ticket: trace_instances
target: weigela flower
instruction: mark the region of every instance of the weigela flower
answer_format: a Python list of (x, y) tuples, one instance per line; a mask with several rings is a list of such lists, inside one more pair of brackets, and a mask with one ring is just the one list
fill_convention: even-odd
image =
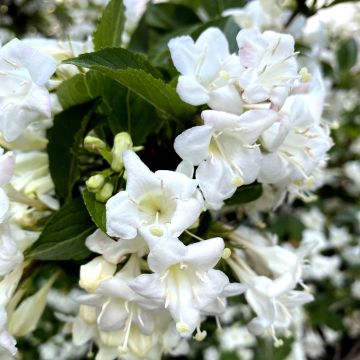
[(308, 179), (319, 165), (325, 160), (326, 154), (332, 144), (327, 129), (315, 124), (304, 109), (307, 106), (303, 99), (294, 96), (287, 100), (280, 112), (283, 116), (281, 121), (273, 124), (270, 128), (264, 131), (261, 136), (261, 142), (265, 150), (268, 152), (263, 155), (261, 163), (261, 169), (258, 177), (258, 181), (271, 184), (278, 183), (284, 181), (286, 186), (290, 182)]
[(196, 221), (203, 209), (203, 200), (197, 186), (197, 182), (178, 172), (168, 171), (163, 170), (153, 173), (149, 169), (133, 151), (126, 151), (123, 158), (127, 176), (126, 191), (121, 191), (110, 199), (106, 205), (106, 216), (107, 220), (106, 224), (107, 232), (110, 236), (126, 239), (134, 239), (138, 233), (138, 229), (152, 224), (151, 230), (154, 234), (163, 235), (165, 227), (175, 236), (179, 235)]
[(33, 122), (50, 118), (51, 112), (50, 97), (45, 85), (55, 71), (56, 63), (52, 58), (24, 44), (16, 38), (0, 48), (0, 129), (6, 140), (12, 141), (19, 137), (24, 129)]
[(238, 90), (233, 82), (234, 78), (240, 75), (243, 69), (236, 55), (229, 52), (229, 46), (226, 37), (219, 29), (211, 27), (204, 31), (195, 42), (190, 36), (183, 36), (171, 39), (168, 45), (175, 67), (181, 74), (178, 81), (177, 91), (182, 100), (190, 104), (195, 105), (207, 104), (214, 109), (240, 114), (242, 111), (243, 102)]
[(224, 199), (230, 198), (239, 185), (251, 183), (255, 180), (260, 169), (261, 156), (259, 147), (255, 144), (258, 137), (278, 119), (277, 113), (271, 110), (250, 110), (239, 116), (223, 112), (211, 110), (206, 110), (201, 113), (205, 125), (194, 127), (185, 131), (175, 139), (174, 148), (182, 159), (194, 166), (198, 166), (196, 177), (209, 207), (217, 209), (221, 207)]
[(257, 103), (269, 100), (277, 107), (281, 106), (288, 95), (294, 80), (298, 77), (297, 70), (297, 63), (294, 51), (294, 38), (290, 35), (277, 33), (270, 31), (265, 31), (262, 35), (258, 29), (242, 29), (237, 36), (237, 41), (239, 48), (239, 55), (240, 63), (244, 66), (245, 70), (240, 76), (239, 81), (240, 86), (244, 90), (243, 97), (247, 103)]
[[(164, 237), (156, 243), (144, 236), (149, 242), (150, 250), (148, 261), (149, 268), (155, 273), (151, 274), (142, 274), (130, 282), (130, 287), (136, 292), (147, 298), (163, 302), (164, 306), (170, 313), (175, 322), (178, 332), (184, 336), (189, 335), (201, 324), (201, 311), (224, 294), (229, 284), (229, 280), (224, 273), (213, 268), (222, 256), (224, 245), (222, 238), (214, 238), (185, 246), (182, 242), (174, 238)], [(243, 292), (242, 287), (238, 293)]]

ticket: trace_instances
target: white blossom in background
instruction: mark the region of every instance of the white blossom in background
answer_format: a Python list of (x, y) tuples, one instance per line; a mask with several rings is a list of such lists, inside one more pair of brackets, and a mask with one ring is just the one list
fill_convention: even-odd
[(0, 117), (0, 130), (7, 141), (12, 141), (19, 137), (24, 129), (33, 122), (49, 119), (51, 114), (50, 97), (45, 85), (55, 71), (56, 63), (52, 58), (24, 44), (19, 39), (14, 39), (0, 48), (0, 108), (1, 112)]

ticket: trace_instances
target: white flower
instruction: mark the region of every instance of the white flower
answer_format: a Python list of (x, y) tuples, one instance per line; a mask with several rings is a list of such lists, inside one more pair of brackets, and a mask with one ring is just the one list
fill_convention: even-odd
[(0, 129), (6, 140), (11, 141), (16, 139), (28, 125), (36, 121), (45, 119), (50, 117), (51, 113), (50, 99), (49, 94), (44, 85), (55, 71), (56, 63), (51, 57), (45, 55), (30, 47), (25, 45), (16, 38), (5, 45), (0, 50)]
[(276, 337), (276, 330), (286, 330), (290, 325), (292, 317), (291, 312), (293, 309), (313, 300), (313, 296), (303, 291), (295, 291), (296, 281), (291, 274), (287, 273), (273, 279), (263, 276), (259, 276), (238, 256), (234, 256), (227, 260), (228, 263), (236, 275), (247, 287), (245, 294), (247, 302), (257, 315), (248, 325), (249, 330), (256, 335), (260, 335), (266, 331), (270, 333), (274, 339), (276, 344), (281, 344)]
[(334, 247), (339, 248), (343, 247), (348, 244), (351, 240), (351, 235), (346, 227), (337, 227), (333, 225), (329, 227), (329, 240), (330, 242)]
[(341, 262), (341, 258), (337, 255), (329, 256), (325, 256), (318, 254), (311, 258), (311, 266), (305, 268), (304, 273), (304, 277), (307, 279), (312, 279), (320, 281), (326, 278), (331, 278), (335, 276), (339, 269)]
[(177, 91), (182, 100), (190, 104), (195, 105), (208, 104), (212, 109), (231, 112), (237, 114), (241, 114), (243, 102), (234, 82), (234, 78), (240, 75), (243, 70), (236, 55), (230, 55), (228, 42), (225, 36), (219, 29), (210, 27), (200, 35), (196, 42), (189, 36), (183, 36), (171, 39), (168, 45), (175, 67), (181, 74), (178, 81)]
[(288, 94), (293, 82), (297, 77), (297, 64), (294, 51), (294, 38), (290, 35), (277, 33), (270, 31), (266, 31), (262, 34), (256, 29), (242, 29), (237, 36), (237, 41), (239, 48), (239, 55), (240, 61), (246, 70), (240, 75), (239, 82), (240, 86), (244, 89), (243, 98), (250, 103), (257, 103), (269, 100), (277, 107), (281, 107), (285, 100)]
[(124, 155), (124, 163), (127, 175), (126, 191), (122, 191), (110, 198), (106, 205), (107, 233), (111, 236), (127, 239), (135, 238), (140, 228), (150, 225), (152, 233), (162, 236), (166, 227), (175, 236), (179, 235), (196, 221), (203, 208), (203, 200), (197, 186), (197, 182), (180, 173), (162, 170), (153, 173), (149, 169), (133, 151), (127, 151)]
[(15, 267), (23, 262), (24, 258), (22, 253), (19, 249), (16, 243), (13, 238), (8, 224), (1, 224), (0, 227), (0, 277), (5, 275), (11, 272)]
[(156, 314), (155, 310), (159, 308), (160, 303), (144, 297), (134, 292), (129, 286), (129, 282), (134, 278), (140, 274), (140, 265), (138, 256), (132, 256), (123, 268), (118, 273), (111, 277), (105, 276), (98, 284), (93, 294), (79, 296), (77, 300), (83, 304), (94, 306), (98, 309), (96, 312), (97, 323), (100, 330), (104, 332), (115, 332), (122, 330), (123, 349), (127, 348), (129, 340), (132, 336), (130, 331), (134, 331), (133, 324), (144, 334), (149, 336), (154, 330), (154, 323)]
[[(233, 351), (239, 348), (247, 347), (251, 347), (256, 344), (256, 340), (255, 336), (248, 331), (246, 327), (241, 327), (234, 325), (235, 326), (225, 327), (223, 334), (219, 335), (220, 341), (220, 345), (223, 350), (228, 351)], [(241, 354), (241, 349), (240, 352)]]
[(313, 119), (307, 115), (305, 101), (295, 96), (288, 99), (280, 112), (283, 116), (281, 122), (274, 123), (270, 128), (264, 131), (261, 137), (262, 146), (269, 152), (263, 155), (261, 165), (261, 170), (258, 177), (258, 181), (270, 184), (284, 182), (286, 186), (290, 182), (309, 180), (311, 176), (318, 166), (325, 160), (327, 151), (331, 148), (332, 143), (327, 130), (320, 126), (313, 123)]
[(360, 301), (360, 280), (356, 280), (356, 282), (355, 280), (351, 286), (351, 293), (352, 295), (355, 299), (359, 299)]
[(320, 335), (311, 330), (308, 330), (305, 335), (303, 340), (304, 348), (306, 355), (312, 359), (317, 359), (322, 357), (322, 356), (325, 352), (325, 345)]
[(49, 161), (47, 153), (39, 151), (30, 151), (28, 152), (16, 152), (16, 162), (14, 171), (14, 175), (11, 181), (11, 184), (16, 190), (21, 192), (28, 197), (38, 199), (50, 208), (56, 210), (59, 208), (59, 202), (52, 196), (55, 195), (54, 189), (55, 187), (49, 172)]
[(4, 155), (4, 150), (0, 147), (0, 224), (4, 221), (8, 213), (9, 208), (10, 204), (9, 199), (6, 193), (3, 188), (5, 186), (9, 183), (13, 175), (14, 166), (15, 164), (15, 160), (14, 156), (12, 152), (8, 152)]
[[(272, 27), (280, 28), (281, 22), (281, 18), (282, 10), (277, 2), (278, 1), (259, 0), (255, 0), (248, 3), (242, 8), (234, 8), (228, 9), (223, 12), (223, 16), (233, 16), (235, 22), (242, 28), (256, 28), (262, 30)], [(267, 11), (271, 6), (271, 12)], [(263, 6), (267, 3), (269, 3), (268, 6)]]
[[(147, 263), (154, 274), (142, 274), (129, 283), (131, 288), (146, 298), (162, 301), (176, 323), (177, 330), (184, 336), (191, 334), (201, 324), (201, 310), (212, 303), (225, 292), (230, 283), (227, 277), (222, 271), (212, 269), (222, 256), (224, 245), (222, 238), (215, 238), (186, 246), (177, 239), (165, 237), (151, 248)], [(238, 293), (243, 292), (241, 287)]]
[(174, 146), (175, 150), (184, 161), (198, 167), (196, 174), (196, 178), (207, 202), (209, 207), (217, 209), (221, 207), (224, 199), (231, 197), (237, 187), (254, 181), (260, 168), (260, 149), (255, 143), (259, 136), (277, 120), (277, 113), (270, 110), (250, 110), (239, 116), (223, 112), (211, 110), (202, 111), (202, 117), (204, 121), (204, 125), (191, 128), (179, 135), (175, 140)]

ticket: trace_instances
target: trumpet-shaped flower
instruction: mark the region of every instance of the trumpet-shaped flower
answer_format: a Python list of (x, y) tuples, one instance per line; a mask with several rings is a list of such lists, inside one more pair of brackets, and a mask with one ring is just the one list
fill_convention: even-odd
[(258, 29), (242, 29), (237, 36), (237, 41), (239, 48), (239, 56), (241, 64), (244, 66), (245, 70), (240, 76), (239, 81), (240, 86), (244, 89), (243, 97), (247, 103), (256, 103), (270, 100), (276, 107), (280, 107), (284, 102), (289, 92), (294, 81), (297, 77), (297, 64), (294, 51), (294, 38), (290, 35), (277, 33), (270, 31), (265, 31), (262, 35)]
[(287, 100), (280, 112), (284, 116), (283, 121), (274, 124), (262, 134), (261, 141), (268, 153), (263, 156), (261, 163), (261, 170), (259, 174), (258, 181), (265, 183), (272, 184), (282, 182), (288, 183), (300, 180), (307, 180), (318, 166), (325, 160), (326, 154), (332, 144), (327, 130), (319, 125), (315, 124), (312, 117), (303, 109), (306, 109), (306, 102), (301, 98), (295, 96)]
[(110, 198), (106, 205), (107, 229), (107, 233), (111, 236), (127, 239), (132, 239), (136, 237), (139, 229), (145, 226), (152, 225), (151, 231), (159, 236), (163, 235), (165, 227), (174, 235), (178, 236), (195, 222), (203, 209), (203, 200), (197, 186), (197, 182), (178, 172), (168, 171), (163, 170), (153, 173), (149, 169), (133, 151), (126, 151), (123, 157), (124, 163), (127, 174), (127, 179), (126, 190), (121, 192)]
[(218, 111), (207, 110), (202, 113), (204, 125), (194, 127), (185, 131), (176, 138), (174, 145), (175, 150), (184, 161), (198, 167), (196, 177), (209, 207), (217, 209), (221, 207), (224, 199), (230, 198), (238, 186), (251, 183), (256, 179), (260, 166), (261, 156), (259, 147), (255, 144), (258, 137), (278, 119), (277, 113), (271, 110), (249, 110), (240, 116)]
[(190, 36), (183, 36), (171, 39), (168, 45), (175, 67), (181, 74), (178, 81), (177, 91), (182, 100), (193, 105), (208, 104), (212, 109), (226, 111), (238, 114), (242, 112), (243, 102), (234, 82), (235, 78), (240, 75), (243, 69), (236, 55), (230, 55), (228, 42), (225, 36), (219, 29), (211, 27), (204, 31), (195, 42)]
[(92, 294), (79, 296), (78, 301), (83, 304), (96, 307), (97, 311), (97, 323), (101, 331), (106, 332), (115, 332), (122, 331), (123, 347), (126, 350), (133, 326), (137, 327), (143, 334), (150, 335), (154, 329), (154, 323), (156, 312), (155, 310), (160, 307), (160, 303), (151, 299), (147, 299), (133, 291), (129, 286), (129, 282), (140, 274), (140, 269), (139, 258), (134, 255), (128, 261), (124, 267), (118, 273), (111, 277), (104, 278), (100, 281), (95, 290)]
[(52, 58), (24, 44), (16, 38), (5, 45), (0, 50), (0, 130), (7, 141), (12, 141), (19, 137), (24, 129), (30, 124), (36, 121), (50, 118), (51, 112), (50, 97), (48, 92), (44, 85), (55, 71), (56, 63)]
[(215, 238), (186, 246), (177, 239), (164, 237), (158, 244), (151, 248), (148, 258), (148, 265), (154, 273), (141, 275), (130, 282), (130, 287), (136, 292), (147, 298), (163, 302), (164, 306), (170, 313), (175, 322), (178, 332), (184, 336), (191, 334), (201, 323), (201, 311), (211, 304), (218, 298), (222, 296), (229, 283), (227, 276), (222, 271), (212, 269), (222, 256), (224, 245), (222, 238)]

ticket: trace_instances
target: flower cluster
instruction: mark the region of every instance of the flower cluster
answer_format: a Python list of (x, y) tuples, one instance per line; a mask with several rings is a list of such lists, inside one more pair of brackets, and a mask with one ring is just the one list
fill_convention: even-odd
[[(214, 316), (219, 326), (219, 317), (226, 309), (226, 298), (245, 292), (247, 302), (257, 315), (249, 324), (249, 330), (258, 335), (267, 333), (273, 337), (276, 345), (282, 344), (275, 332), (287, 330), (291, 323), (291, 310), (314, 299), (308, 292), (295, 290), (298, 284), (302, 284), (302, 263), (308, 247), (293, 252), (276, 245), (257, 244), (252, 233), (242, 239), (235, 234), (229, 235), (229, 245), (237, 250), (231, 251), (220, 237), (204, 240), (193, 234), (190, 230), (197, 227), (201, 214), (208, 209), (220, 209), (239, 187), (256, 181), (276, 186), (286, 192), (292, 184), (307, 181), (324, 160), (330, 145), (330, 138), (320, 122), (323, 99), (321, 77), (317, 69), (312, 83), (306, 69), (298, 70), (293, 38), (289, 35), (253, 30), (241, 30), (237, 37), (239, 53), (230, 55), (225, 35), (218, 28), (209, 28), (194, 42), (188, 35), (170, 40), (169, 46), (174, 63), (180, 74), (177, 90), (183, 100), (193, 105), (207, 104), (210, 108), (201, 113), (203, 124), (186, 130), (175, 139), (174, 148), (183, 160), (175, 171), (163, 170), (152, 172), (131, 149), (133, 142), (121, 133), (115, 138), (111, 163), (112, 169), (126, 172), (126, 187), (106, 201), (106, 233), (98, 230), (86, 240), (89, 249), (100, 255), (81, 268), (79, 285), (89, 294), (78, 297), (82, 307), (72, 329), (76, 344), (84, 344), (90, 339), (95, 340), (100, 350), (98, 357), (121, 357), (124, 352), (134, 355), (147, 354), (156, 351), (162, 353), (179, 353), (190, 336), (195, 332), (194, 339), (202, 341), (207, 333), (201, 329), (201, 323), (208, 316)], [(214, 268), (223, 257), (241, 283), (230, 283), (225, 273)], [(97, 185), (99, 174), (87, 181), (88, 190), (95, 192), (100, 190)], [(188, 236), (198, 242), (183, 243)], [(171, 333), (171, 346), (166, 342)], [(147, 255), (146, 264), (140, 260)], [(120, 164), (114, 166), (120, 156)], [(87, 141), (96, 143), (95, 138)]]
[(306, 68), (302, 68), (299, 73), (294, 48), (294, 39), (289, 35), (266, 31), (262, 33), (254, 29), (246, 29), (239, 32), (237, 39), (239, 54), (230, 54), (226, 37), (217, 28), (208, 28), (195, 42), (187, 36), (172, 39), (169, 44), (174, 63), (180, 74), (177, 90), (183, 100), (194, 105), (207, 104), (211, 109), (202, 112), (203, 124), (187, 130), (175, 140), (175, 150), (183, 160), (187, 169), (191, 166), (197, 166), (195, 175), (209, 208), (218, 209), (223, 205), (223, 201), (231, 197), (239, 186), (257, 181), (267, 185), (272, 185), (284, 192), (291, 191), (291, 185), (301, 186), (312, 180), (316, 170), (325, 161), (331, 142), (327, 129), (320, 122), (324, 99), (324, 86), (318, 69), (314, 69), (314, 75), (312, 79)]

